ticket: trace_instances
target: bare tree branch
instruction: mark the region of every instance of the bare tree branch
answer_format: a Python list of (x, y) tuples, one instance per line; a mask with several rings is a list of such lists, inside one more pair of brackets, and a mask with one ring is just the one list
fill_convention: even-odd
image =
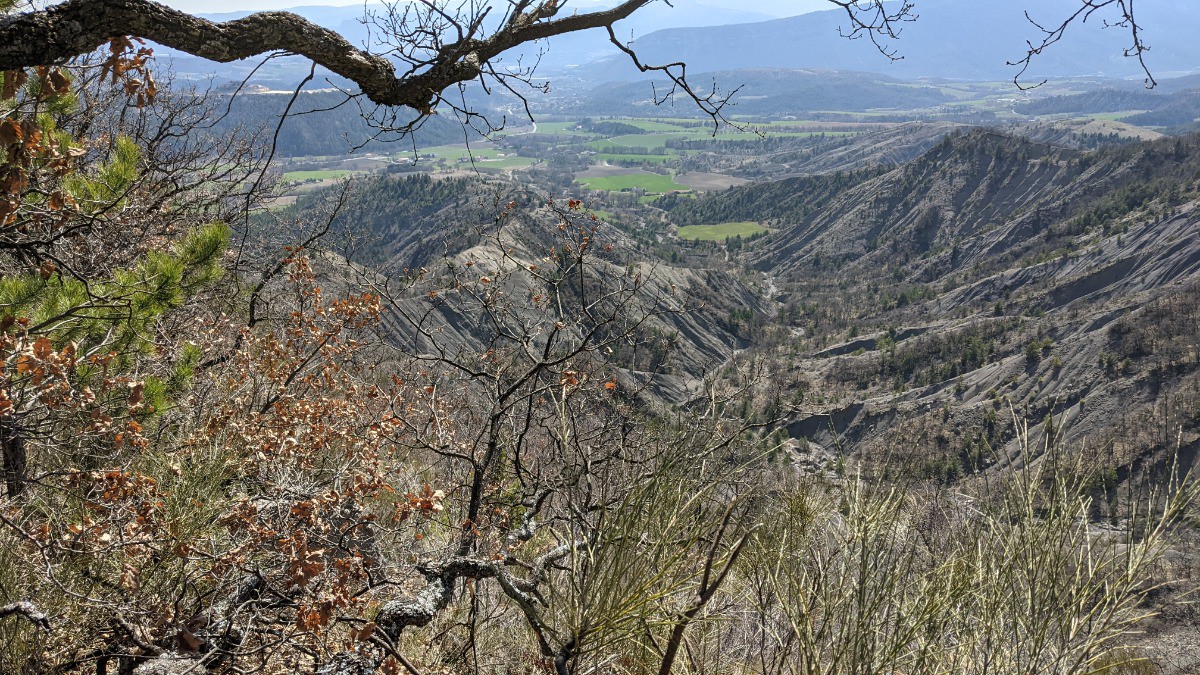
[(39, 626), (44, 630), (49, 631), (50, 627), (49, 620), (45, 614), (29, 601), (22, 601), (0, 606), (0, 618), (4, 618), (12, 615), (18, 615)]
[(1070, 26), (1085, 23), (1101, 10), (1113, 7), (1118, 18), (1114, 21), (1101, 18), (1103, 27), (1123, 29), (1129, 32), (1130, 44), (1122, 50), (1126, 58), (1135, 58), (1146, 76), (1145, 83), (1147, 88), (1155, 88), (1157, 82), (1145, 60), (1145, 54), (1151, 47), (1145, 43), (1135, 16), (1133, 0), (1080, 0), (1080, 6), (1058, 24), (1044, 24), (1037, 21), (1026, 11), (1024, 16), (1041, 34), (1041, 40), (1027, 41), (1027, 52), (1022, 58), (1007, 63), (1011, 66), (1019, 66), (1019, 71), (1012, 80), (1018, 88), (1025, 90), (1038, 87), (1047, 81), (1043, 79), (1031, 85), (1020, 82), (1031, 66), (1034, 59), (1062, 39)]
[(238, 20), (215, 23), (149, 0), (69, 0), (44, 10), (14, 15), (0, 21), (0, 70), (61, 63), (94, 50), (115, 38), (127, 35), (148, 40), (212, 61), (229, 62), (278, 50), (299, 54), (358, 84), (370, 100), (388, 106), (407, 106), (426, 113), (444, 89), (480, 76), (485, 63), (509, 49), (536, 40), (585, 29), (607, 27), (627, 17), (654, 0), (627, 0), (611, 9), (555, 18), (561, 5), (555, 1), (538, 2), (526, 11), (512, 15), (504, 26), (487, 38), (475, 37), (480, 30), (476, 22), (455, 41), (444, 45), (429, 57), (425, 68), (398, 76), (392, 61), (354, 46), (337, 33), (314, 24), (297, 15), (284, 12), (259, 12)]
[(897, 3), (886, 3), (882, 0), (828, 0), (845, 11), (849, 22), (849, 28), (839, 28), (839, 33), (844, 37), (852, 40), (867, 37), (881, 54), (894, 62), (903, 58), (888, 42), (900, 38), (901, 24), (914, 21), (918, 18), (914, 11), (914, 4), (907, 0)]

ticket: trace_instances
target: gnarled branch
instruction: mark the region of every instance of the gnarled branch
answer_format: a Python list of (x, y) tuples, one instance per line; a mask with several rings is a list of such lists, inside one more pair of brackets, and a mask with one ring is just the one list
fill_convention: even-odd
[(46, 615), (41, 611), (32, 603), (28, 601), (22, 601), (0, 606), (0, 619), (12, 615), (19, 615), (38, 626), (47, 631), (50, 631), (50, 622)]
[(551, 0), (535, 3), (488, 37), (479, 38), (470, 32), (437, 50), (424, 70), (399, 76), (392, 61), (354, 46), (336, 32), (320, 27), (297, 15), (285, 12), (261, 12), (220, 24), (148, 0), (69, 0), (42, 10), (0, 18), (0, 70), (60, 64), (72, 58), (93, 51), (116, 37), (133, 36), (212, 61), (229, 62), (279, 50), (301, 55), (358, 84), (366, 96), (380, 105), (407, 106), (426, 113), (444, 89), (479, 76), (485, 63), (504, 52), (525, 43), (575, 31), (606, 27), (627, 17), (654, 0), (625, 0), (612, 9), (556, 17), (563, 3)]

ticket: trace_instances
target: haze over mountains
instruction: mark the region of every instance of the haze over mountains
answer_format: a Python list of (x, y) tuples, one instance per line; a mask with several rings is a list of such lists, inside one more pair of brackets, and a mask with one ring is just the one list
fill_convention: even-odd
[[(1040, 0), (1036, 3), (998, 2), (991, 0), (923, 0), (915, 4), (919, 20), (904, 25), (899, 39), (893, 44), (902, 60), (892, 62), (882, 56), (869, 40), (846, 40), (838, 32), (847, 25), (844, 11), (832, 10), (764, 22), (715, 27), (665, 29), (634, 41), (633, 46), (647, 63), (684, 60), (692, 71), (701, 72), (747, 68), (813, 68), (875, 72), (903, 78), (924, 77), (981, 80), (1010, 80), (1018, 71), (1007, 63), (1022, 58), (1026, 41), (1040, 41), (1040, 32), (1024, 15), (1025, 8), (1042, 25), (1056, 25), (1080, 4), (1066, 0)], [(1099, 18), (1115, 22), (1118, 17), (1097, 15), (1086, 25), (1072, 26), (1070, 47), (1051, 48), (1037, 58), (1026, 79), (1032, 83), (1043, 77), (1099, 76), (1120, 78), (1142, 76), (1138, 63), (1121, 55), (1129, 34), (1118, 27), (1104, 29)], [(1183, 74), (1200, 68), (1200, 45), (1191, 29), (1200, 18), (1200, 3), (1150, 3), (1137, 6), (1138, 16), (1151, 50), (1146, 59), (1157, 75)], [(616, 57), (587, 69), (587, 76), (602, 80), (637, 76), (633, 70)]]
[[(1018, 70), (1007, 63), (1023, 57), (1026, 41), (1039, 41), (1040, 32), (1023, 13), (1049, 27), (1069, 15), (1076, 4), (1069, 0), (1040, 0), (1036, 3), (998, 2), (991, 0), (922, 0), (915, 5), (920, 20), (905, 24), (894, 46), (901, 60), (889, 61), (867, 40), (847, 40), (838, 33), (846, 28), (846, 13), (822, 0), (756, 2), (751, 4), (726, 0), (653, 4), (618, 26), (617, 36), (629, 39), (647, 64), (684, 60), (694, 73), (756, 68), (807, 68), (872, 72), (899, 78), (941, 78), (965, 80), (1009, 80)], [(1091, 76), (1140, 79), (1143, 75), (1136, 61), (1122, 56), (1129, 34), (1120, 27), (1104, 28), (1104, 19), (1114, 23), (1118, 17), (1100, 13), (1087, 24), (1072, 26), (1070, 48), (1051, 48), (1038, 57), (1025, 79), (1032, 84), (1042, 78)], [(509, 67), (540, 57), (540, 73), (550, 77), (570, 74), (594, 83), (643, 77), (609, 41), (606, 33), (598, 30), (551, 39), (547, 44), (506, 55)], [(1146, 59), (1156, 76), (1177, 76), (1200, 70), (1200, 44), (1189, 29), (1200, 20), (1200, 2), (1139, 4), (1138, 11), (1144, 39), (1152, 47)], [(356, 44), (368, 44), (371, 35), (362, 22), (364, 5), (340, 7), (302, 6), (290, 10), (337, 31)], [(241, 67), (210, 64), (172, 54), (180, 71), (195, 74), (207, 72), (234, 79), (245, 73)], [(244, 12), (205, 15), (219, 22), (248, 15)], [(579, 11), (605, 8), (613, 3), (587, 2), (576, 5)], [(380, 12), (384, 6), (367, 4), (366, 11)]]
[[(771, 0), (766, 2), (746, 3), (733, 0), (707, 0), (700, 2), (690, 1), (673, 3), (674, 7), (664, 4), (652, 4), (617, 26), (617, 34), (624, 39), (639, 39), (664, 28), (707, 27), (766, 21), (827, 8), (826, 0)], [(594, 62), (619, 53), (604, 31), (597, 30), (551, 39), (541, 57), (541, 68), (552, 71)], [(363, 22), (365, 12), (384, 13), (387, 7), (377, 2), (346, 6), (299, 6), (287, 9), (318, 24), (336, 31), (355, 44), (368, 44), (372, 40), (371, 32)], [(228, 68), (175, 53), (171, 57), (183, 62), (189, 70), (223, 73)], [(253, 10), (202, 14), (213, 21), (227, 21), (249, 15)], [(527, 63), (537, 56), (538, 50), (526, 48), (505, 58), (510, 65), (522, 58)], [(583, 2), (575, 5), (580, 11), (594, 11), (613, 6), (613, 2)]]

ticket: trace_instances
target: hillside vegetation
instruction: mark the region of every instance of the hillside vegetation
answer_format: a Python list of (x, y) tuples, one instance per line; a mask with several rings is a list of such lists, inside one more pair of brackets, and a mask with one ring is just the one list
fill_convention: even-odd
[[(415, 143), (446, 143), (416, 159), (341, 154), (393, 119), (364, 119), (353, 96), (331, 113), (312, 113), (330, 93), (301, 93), (277, 140), (252, 122), (274, 119), (291, 94), (247, 94), (234, 114), (226, 96), (154, 84), (139, 45), (114, 40), (105, 59), (0, 74), (0, 673), (194, 674), (595, 673), (879, 673), (1188, 673), (1200, 669), (1200, 623), (1189, 606), (1200, 572), (1194, 468), (1200, 447), (1200, 139), (1123, 124), (1120, 139), (1018, 120), (1009, 103), (963, 99), (994, 84), (914, 83), (870, 75), (757, 71), (749, 85), (774, 92), (742, 108), (744, 130), (713, 135), (696, 118), (624, 116), (644, 109), (623, 83), (598, 89), (605, 105), (564, 94), (554, 105), (597, 108), (494, 137), (480, 150), (449, 145), (456, 127), (430, 117)], [(1045, 110), (1123, 104), (1124, 94), (1098, 93), (1094, 99), (1043, 99)], [(846, 108), (780, 115), (810, 91)], [(1006, 129), (965, 127), (962, 120), (1013, 119)], [(337, 155), (274, 166), (274, 155)], [(923, 110), (867, 110), (882, 100)]]

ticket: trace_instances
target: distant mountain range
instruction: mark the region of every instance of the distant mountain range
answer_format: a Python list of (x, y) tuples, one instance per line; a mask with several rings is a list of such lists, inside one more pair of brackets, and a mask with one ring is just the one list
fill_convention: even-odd
[[(902, 59), (891, 63), (867, 39), (847, 40), (838, 31), (846, 26), (846, 13), (839, 9), (756, 23), (694, 28), (669, 28), (633, 41), (632, 45), (648, 64), (684, 60), (694, 72), (755, 68), (811, 68), (876, 72), (902, 78), (931, 77), (982, 81), (1011, 79), (1018, 71), (1006, 63), (1023, 57), (1026, 41), (1040, 41), (1040, 31), (1025, 18), (1024, 10), (1043, 25), (1055, 25), (1079, 7), (1078, 0), (999, 1), (995, 0), (917, 0), (917, 21), (903, 24), (900, 38), (893, 45)], [(1116, 17), (1098, 14), (1087, 23), (1070, 27), (1062, 41), (1037, 57), (1026, 79), (1032, 83), (1043, 77), (1097, 76), (1114, 77), (1138, 77), (1141, 73), (1135, 60), (1121, 56), (1128, 42), (1128, 32), (1118, 27), (1103, 28), (1101, 19), (1116, 21)], [(1157, 76), (1179, 75), (1200, 70), (1200, 41), (1195, 39), (1194, 28), (1200, 21), (1200, 2), (1138, 4), (1137, 11), (1144, 38), (1151, 47), (1146, 60)], [(614, 57), (580, 68), (580, 75), (598, 81), (639, 78), (639, 74), (622, 57)]]
[[(737, 86), (734, 113), (742, 115), (798, 115), (821, 111), (861, 111), (887, 109), (910, 110), (934, 107), (956, 100), (934, 84), (916, 84), (873, 73), (807, 69), (763, 68), (748, 68), (740, 70), (698, 74), (693, 79), (704, 90), (714, 81), (721, 87)], [(618, 81), (602, 84), (565, 106), (554, 109), (556, 113), (579, 115), (671, 115), (688, 117), (698, 114), (695, 103), (679, 94), (667, 104), (656, 106), (654, 98), (670, 90), (670, 82), (656, 79), (654, 89), (643, 82)]]
[[(1078, 0), (999, 1), (995, 0), (917, 0), (918, 21), (903, 24), (900, 38), (893, 45), (903, 59), (892, 62), (880, 54), (868, 39), (848, 40), (840, 36), (847, 19), (842, 9), (816, 11), (830, 6), (826, 0), (765, 0), (751, 4), (733, 0), (676, 1), (673, 6), (656, 2), (617, 26), (617, 35), (628, 38), (646, 63), (686, 61), (692, 73), (775, 68), (872, 72), (900, 79), (931, 78), (984, 81), (1011, 79), (1018, 71), (1006, 63), (1023, 56), (1026, 41), (1039, 39), (1039, 31), (1023, 14), (1028, 9), (1033, 19), (1050, 26), (1078, 8)], [(1097, 14), (1088, 24), (1072, 26), (1062, 41), (1038, 57), (1025, 80), (1032, 83), (1043, 77), (1076, 77), (1139, 78), (1142, 74), (1135, 61), (1121, 56), (1129, 36), (1122, 28), (1103, 28), (1101, 19), (1115, 19)], [(592, 85), (645, 78), (609, 42), (605, 32), (597, 30), (557, 37), (504, 55), (501, 65), (529, 64), (540, 58), (539, 73), (552, 79), (567, 74)], [(1200, 45), (1190, 28), (1200, 24), (1200, 2), (1138, 4), (1142, 33), (1151, 48), (1146, 61), (1159, 78), (1200, 73)], [(344, 7), (298, 7), (291, 10), (342, 34), (355, 44), (366, 44), (370, 36), (362, 21), (365, 11), (382, 11), (382, 4)], [(241, 80), (259, 61), (219, 65), (161, 49), (160, 54), (182, 78), (196, 79), (214, 76), (218, 81)], [(257, 73), (255, 80), (272, 88), (291, 88), (307, 71), (307, 62), (298, 56), (273, 60)], [(601, 9), (613, 3), (609, 0), (577, 4), (578, 11)], [(205, 15), (222, 22), (243, 16), (250, 12)]]
[[(616, 26), (616, 34), (623, 39), (641, 39), (656, 31), (671, 28), (722, 26), (764, 21), (823, 9), (828, 6), (826, 0), (761, 0), (752, 4), (737, 0), (678, 0), (670, 5), (663, 3), (652, 4)], [(619, 53), (604, 30), (592, 30), (551, 39), (547, 42), (511, 52), (502, 57), (506, 64), (531, 63), (536, 58), (540, 59), (539, 68), (547, 72), (566, 69), (611, 57)], [(385, 5), (373, 3), (340, 7), (322, 6), (303, 6), (286, 9), (325, 27), (337, 31), (354, 45), (370, 44), (371, 32), (362, 21), (368, 12), (384, 13)], [(249, 72), (250, 66), (216, 64), (166, 50), (159, 55), (171, 58), (180, 71), (195, 77), (216, 74), (219, 79), (239, 79)], [(282, 59), (287, 78), (296, 70), (302, 70), (301, 77), (307, 72), (305, 59)], [(212, 21), (228, 21), (248, 16), (251, 11), (202, 14)], [(615, 2), (581, 2), (574, 6), (579, 10), (593, 11), (612, 6)], [(275, 84), (274, 79), (265, 81), (268, 85)]]
[[(656, 2), (618, 26), (618, 35), (629, 35), (644, 63), (686, 61), (695, 82), (738, 83), (738, 115), (800, 114), (832, 110), (850, 111), (933, 108), (955, 99), (940, 88), (938, 80), (1004, 81), (1017, 73), (1007, 62), (1021, 57), (1027, 40), (1037, 40), (1038, 30), (1026, 17), (1023, 8), (1044, 25), (1052, 25), (1078, 6), (1078, 0), (917, 0), (918, 20), (905, 24), (894, 46), (903, 59), (889, 62), (868, 40), (848, 40), (841, 36), (847, 18), (843, 10), (815, 11), (784, 18), (770, 18), (790, 10), (798, 12), (829, 6), (826, 0), (769, 1), (746, 8), (735, 0), (678, 1), (672, 6)], [(543, 112), (589, 115), (639, 114), (650, 108), (650, 86), (624, 55), (616, 54), (602, 30), (558, 37), (505, 55), (501, 66), (540, 60), (539, 73), (555, 82), (554, 94), (547, 98), (534, 95), (530, 103)], [(1099, 14), (1086, 25), (1073, 25), (1061, 42), (1037, 57), (1025, 81), (1032, 83), (1043, 77), (1105, 77), (1103, 87), (1139, 89), (1140, 68), (1121, 54), (1129, 36), (1123, 28), (1102, 28)], [(1200, 84), (1200, 41), (1194, 40), (1189, 28), (1200, 24), (1200, 2), (1138, 5), (1143, 35), (1152, 48), (1146, 60), (1163, 85), (1157, 93), (1189, 90)], [(308, 73), (308, 61), (299, 57), (276, 58), (260, 66), (261, 59), (221, 65), (162, 49), (160, 56), (182, 80), (212, 78), (218, 83), (243, 80), (257, 67), (253, 80), (269, 89), (290, 90)], [(365, 12), (382, 11), (382, 4), (350, 7), (300, 7), (292, 10), (345, 35), (351, 42), (366, 43), (370, 35), (361, 21)], [(1178, 128), (1191, 124), (1195, 101), (1186, 96), (1181, 105), (1141, 122)], [(467, 99), (479, 109), (518, 110), (517, 102), (470, 91)], [(312, 87), (354, 87), (350, 83), (323, 71)], [(1154, 96), (1155, 104), (1129, 104), (1128, 109), (1157, 110), (1169, 101)], [(581, 11), (603, 8), (606, 3), (585, 1), (575, 7)], [(215, 20), (230, 20), (249, 12), (208, 15)], [(1121, 99), (1145, 96), (1131, 91)], [(1136, 78), (1125, 85), (1118, 78)]]

